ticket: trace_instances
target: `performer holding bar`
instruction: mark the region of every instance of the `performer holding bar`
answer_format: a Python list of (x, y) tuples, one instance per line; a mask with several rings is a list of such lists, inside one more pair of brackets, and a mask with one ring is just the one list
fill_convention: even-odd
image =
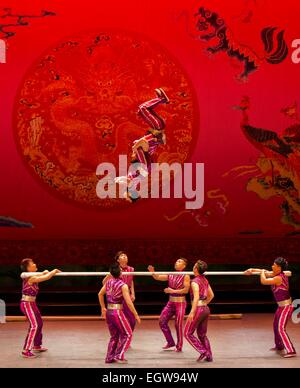
[[(170, 295), (168, 303), (164, 308), (160, 316), (159, 323), (161, 329), (165, 337), (167, 342), (163, 349), (167, 350), (175, 347), (175, 342), (168, 324), (174, 315), (175, 317), (175, 326), (177, 335), (176, 352), (181, 352), (183, 344), (183, 324), (186, 307), (187, 304), (185, 296), (189, 291), (190, 283), (190, 279), (189, 275), (156, 275), (155, 270), (153, 266), (148, 266), (148, 270), (152, 273), (154, 279), (161, 281), (168, 281), (168, 287), (164, 291), (165, 293)], [(180, 257), (175, 263), (175, 270), (180, 273), (187, 267), (187, 259)]]
[(32, 352), (44, 352), (48, 349), (42, 346), (42, 336), (43, 321), (39, 310), (36, 303), (36, 299), (39, 289), (39, 283), (49, 280), (58, 273), (61, 272), (57, 269), (50, 271), (45, 271), (36, 275), (34, 275), (37, 270), (37, 266), (31, 258), (22, 259), (21, 266), (21, 270), (24, 272), (30, 272), (32, 276), (24, 278), (22, 288), (22, 297), (20, 305), (21, 310), (28, 320), (30, 325), (22, 353), (22, 356), (26, 358), (36, 358), (37, 356)]
[(272, 351), (276, 351), (280, 353), (284, 352), (283, 357), (286, 358), (295, 357), (296, 353), (295, 349), (286, 331), (287, 324), (293, 313), (293, 307), (289, 289), (289, 281), (284, 271), (288, 268), (288, 264), (287, 260), (281, 257), (277, 257), (272, 266), (272, 271), (267, 271), (263, 269), (253, 269), (251, 268), (245, 271), (245, 275), (252, 275), (253, 272), (260, 272), (260, 280), (262, 285), (270, 285), (276, 302), (277, 302), (278, 306), (274, 319), (273, 326), (275, 341), (275, 347), (270, 349)]
[[(140, 324), (140, 319), (131, 299), (128, 286), (121, 279), (121, 269), (118, 263), (114, 263), (110, 269), (111, 278), (107, 279), (105, 284), (100, 291), (98, 295), (102, 313), (102, 315), (106, 320), (111, 336), (108, 347), (105, 363), (111, 363), (115, 362), (120, 363), (128, 363), (124, 356), (130, 345), (132, 338), (132, 329), (123, 311), (123, 302), (125, 301), (134, 316), (136, 321)], [(104, 298), (105, 293), (107, 300), (107, 308), (105, 307)]]
[[(193, 270), (195, 277), (191, 282), (191, 291), (192, 307), (185, 326), (184, 335), (187, 340), (196, 350), (200, 355), (197, 361), (200, 362), (204, 360), (209, 362), (213, 361), (210, 343), (207, 337), (207, 329), (210, 312), (208, 305), (214, 297), (214, 294), (204, 274), (207, 269), (207, 263), (199, 259), (194, 265)], [(194, 335), (196, 329), (198, 338)]]

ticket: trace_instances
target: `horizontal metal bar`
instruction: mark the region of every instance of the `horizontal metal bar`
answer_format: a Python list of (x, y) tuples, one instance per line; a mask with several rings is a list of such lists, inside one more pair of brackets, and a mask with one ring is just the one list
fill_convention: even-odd
[[(122, 272), (122, 276), (132, 275), (133, 276), (152, 276), (153, 274), (158, 275), (194, 275), (194, 273), (190, 271), (172, 271), (174, 272), (166, 271), (149, 272)], [(108, 272), (62, 272), (55, 275), (56, 276), (62, 276), (60, 277), (69, 276), (76, 276), (74, 277), (83, 276), (105, 276), (111, 274)], [(243, 271), (209, 271), (204, 274), (207, 276), (246, 276)], [(43, 274), (40, 272), (24, 272), (20, 275), (22, 279), (29, 277)], [(288, 276), (292, 276), (292, 272), (288, 271), (283, 272)], [(259, 275), (259, 272), (251, 274), (255, 275)]]

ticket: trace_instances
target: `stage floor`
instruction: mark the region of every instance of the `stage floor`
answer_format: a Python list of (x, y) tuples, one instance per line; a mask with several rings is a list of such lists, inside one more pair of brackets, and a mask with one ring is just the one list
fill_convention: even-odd
[[(28, 324), (24, 322), (12, 322), (0, 324), (1, 368), (18, 367), (58, 367), (67, 368), (71, 367), (80, 368), (90, 367), (97, 368), (120, 368), (148, 367), (161, 368), (165, 367), (182, 368), (247, 367), (270, 367), (274, 368), (295, 367), (300, 367), (300, 356), (289, 359), (285, 359), (268, 350), (273, 346), (272, 324), (273, 314), (249, 314), (238, 320), (210, 320), (208, 333), (215, 361), (211, 363), (196, 363), (197, 354), (193, 348), (185, 341), (182, 354), (171, 351), (162, 351), (161, 348), (165, 342), (156, 320), (144, 320), (135, 332), (131, 348), (126, 355), (129, 363), (125, 365), (104, 363), (108, 340), (108, 331), (104, 321), (86, 321), (44, 322), (44, 345), (48, 347), (49, 351), (32, 360), (25, 359), (20, 356)], [(288, 333), (296, 348), (300, 353), (300, 326), (289, 322)]]

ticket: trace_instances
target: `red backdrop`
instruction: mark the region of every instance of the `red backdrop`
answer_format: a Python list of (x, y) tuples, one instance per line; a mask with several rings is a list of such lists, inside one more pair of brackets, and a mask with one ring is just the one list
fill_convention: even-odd
[[(300, 64), (292, 63), (292, 41), (300, 37), (299, 19), (300, 5), (296, 0), (285, 2), (267, 0), (255, 1), (157, 1), (107, 1), (87, 0), (83, 3), (68, 1), (30, 1), (23, 4), (19, 1), (3, 0), (0, 6), (11, 8), (11, 14), (22, 15), (41, 15), (42, 9), (56, 13), (38, 18), (18, 19), (29, 23), (4, 29), (3, 25), (9, 22), (10, 15), (0, 19), (1, 36), (7, 43), (7, 62), (0, 64), (1, 104), (0, 126), (1, 130), (0, 153), (0, 215), (32, 224), (33, 228), (0, 227), (0, 237), (4, 248), (4, 240), (69, 239), (175, 239), (235, 238), (255, 235), (261, 239), (297, 235), (300, 225), (299, 175), (297, 139), (293, 141), (288, 156), (270, 149), (268, 143), (259, 149), (246, 137), (241, 128), (242, 112), (234, 108), (246, 96), (250, 97), (249, 122), (252, 126), (273, 131), (282, 139), (284, 130), (294, 124), (297, 138), (299, 118), (294, 103), (300, 103)], [(35, 77), (37, 64), (70, 38), (87, 36), (95, 31), (96, 35), (118, 31), (119, 35), (129, 36), (148, 45), (147, 60), (151, 62), (152, 70), (141, 82), (137, 90), (129, 88), (127, 92), (132, 101), (128, 106), (128, 113), (139, 130), (147, 129), (143, 123), (137, 121), (132, 112), (142, 97), (150, 97), (152, 88), (161, 80), (166, 83), (166, 71), (161, 66), (164, 61), (167, 69), (173, 66), (182, 76), (169, 78), (170, 83), (163, 85), (169, 92), (172, 104), (161, 111), (165, 116), (170, 137), (169, 156), (177, 150), (176, 160), (182, 156), (180, 161), (201, 162), (205, 164), (205, 203), (203, 209), (193, 212), (184, 211), (182, 200), (153, 199), (142, 200), (131, 206), (87, 207), (57, 192), (34, 171), (29, 157), (21, 143), (21, 130), (28, 131), (28, 121), (21, 119), (20, 108), (22, 103), (26, 114), (30, 114), (29, 103), (41, 103), (34, 114), (49, 118), (49, 122), (41, 125), (50, 153), (57, 144), (51, 144), (53, 117), (49, 112), (50, 97), (39, 101), (39, 90), (48, 87), (40, 73), (41, 81), (38, 85), (28, 86), (25, 94), (28, 101), (21, 102), (28, 79)], [(243, 68), (243, 62), (228, 55), (228, 49), (209, 56), (205, 49), (218, 43), (217, 37), (206, 43), (198, 39), (199, 31), (195, 27), (194, 13), (202, 5), (217, 13), (224, 21), (231, 46), (247, 55), (255, 56), (259, 67), (245, 79), (237, 79)], [(275, 32), (283, 31), (288, 50), (288, 56), (277, 65), (268, 63), (260, 33), (265, 27), (279, 27)], [(141, 57), (129, 58), (132, 74), (127, 75), (126, 82), (133, 82), (140, 68), (144, 71)], [(181, 131), (180, 136), (187, 135), (186, 148), (178, 151), (174, 129)], [(74, 74), (77, 66), (84, 70), (84, 62), (75, 56), (68, 63), (69, 72)], [(180, 111), (182, 102), (177, 91), (188, 91), (187, 109)], [(101, 100), (94, 100), (95, 115), (101, 113)], [(66, 145), (59, 143), (60, 151), (71, 146), (66, 139)], [(14, 31), (15, 35), (7, 38), (4, 31)], [(277, 179), (277, 184), (270, 185), (270, 179)], [(101, 66), (101, 57), (93, 61)], [(127, 115), (120, 102), (121, 114)], [(178, 125), (179, 114), (185, 119)], [(81, 109), (78, 100), (74, 111)], [(114, 61), (118, 61), (118, 50), (114, 55)], [(274, 52), (278, 43), (274, 36)], [(95, 78), (98, 74), (96, 70), (90, 76)], [(111, 71), (111, 80), (117, 76)], [(280, 112), (289, 106), (290, 111)], [(75, 81), (79, 83), (79, 72)], [(20, 24), (15, 16), (14, 23)], [(131, 89), (136, 95), (130, 96)], [(112, 112), (108, 109), (105, 116)]]

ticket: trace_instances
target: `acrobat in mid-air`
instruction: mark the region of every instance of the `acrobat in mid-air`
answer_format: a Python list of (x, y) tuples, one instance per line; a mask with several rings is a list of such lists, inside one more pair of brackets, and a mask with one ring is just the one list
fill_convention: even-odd
[(152, 156), (160, 145), (166, 144), (165, 122), (154, 110), (159, 104), (169, 104), (169, 99), (162, 88), (155, 89), (155, 90), (157, 97), (141, 104), (138, 109), (138, 113), (150, 127), (146, 133), (142, 138), (138, 139), (133, 142), (131, 160), (131, 164), (137, 164), (138, 168), (136, 172), (130, 173), (126, 176), (115, 177), (115, 182), (121, 184), (127, 184), (127, 192), (125, 193), (125, 197), (128, 201), (133, 202), (140, 198), (140, 197), (136, 195), (136, 191), (130, 189), (136, 185), (136, 180), (147, 178), (151, 171)]

